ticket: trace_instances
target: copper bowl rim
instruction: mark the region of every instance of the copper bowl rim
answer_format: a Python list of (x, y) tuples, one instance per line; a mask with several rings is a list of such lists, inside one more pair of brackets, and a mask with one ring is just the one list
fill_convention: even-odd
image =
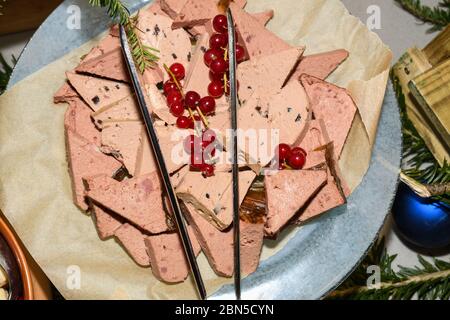
[(31, 272), (24, 253), (14, 233), (9, 226), (5, 220), (0, 215), (0, 234), (3, 236), (13, 252), (16, 258), (20, 271), (22, 279), (23, 284), (23, 288), (24, 300), (33, 300), (34, 296), (33, 289), (33, 284), (32, 279)]

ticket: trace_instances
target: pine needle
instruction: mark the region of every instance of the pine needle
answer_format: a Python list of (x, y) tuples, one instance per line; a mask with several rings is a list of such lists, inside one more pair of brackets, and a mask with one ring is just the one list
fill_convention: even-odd
[(146, 69), (153, 68), (159, 59), (159, 58), (155, 53), (159, 52), (157, 49), (149, 47), (142, 43), (142, 42), (137, 32), (143, 32), (137, 28), (138, 14), (132, 17), (126, 6), (119, 0), (89, 0), (90, 5), (96, 7), (105, 7), (109, 16), (113, 19), (117, 19), (119, 23), (125, 27), (127, 33), (127, 37), (130, 44), (130, 49), (136, 64), (141, 73), (144, 73)]
[[(5, 91), (10, 78), (14, 67), (10, 66), (9, 64), (4, 58), (2, 54), (0, 52), (0, 95)], [(13, 66), (16, 64), (16, 59), (13, 55), (12, 58), (12, 62)]]
[(438, 6), (434, 7), (430, 7), (422, 4), (420, 0), (395, 0), (400, 6), (420, 20), (424, 23), (428, 23), (434, 25), (427, 32), (432, 32), (439, 31), (445, 28), (450, 22), (450, 0), (443, 0), (439, 2)]
[[(327, 299), (336, 300), (344, 299), (353, 300), (408, 300), (415, 298), (422, 300), (433, 300), (437, 299), (446, 300), (450, 299), (450, 263), (439, 259), (433, 259), (431, 263), (419, 255), (418, 258), (420, 265), (410, 268), (399, 266), (399, 272), (393, 271), (392, 265), (397, 255), (389, 255), (384, 247), (384, 239), (374, 246), (368, 255), (354, 273), (335, 291), (330, 294)], [(369, 288), (366, 283), (368, 277), (367, 268), (374, 265), (380, 266), (380, 278), (381, 282), (377, 289)]]

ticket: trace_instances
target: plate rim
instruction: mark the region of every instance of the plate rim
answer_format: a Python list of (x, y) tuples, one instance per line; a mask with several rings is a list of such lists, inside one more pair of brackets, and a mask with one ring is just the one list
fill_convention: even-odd
[[(30, 73), (18, 78), (18, 71), (21, 67), (22, 58), (29, 48), (30, 44), (34, 42), (36, 37), (39, 36), (44, 26), (48, 25), (53, 17), (65, 7), (70, 2), (76, 2), (81, 0), (69, 1), (71, 0), (66, 0), (58, 6), (36, 30), (20, 54), (17, 63), (14, 67), (12, 72), (11, 79), (7, 87), (8, 89), (19, 81), (32, 74), (33, 72)], [(369, 244), (366, 250), (362, 254), (359, 259), (341, 279), (337, 281), (332, 285), (330, 285), (326, 292), (318, 293), (317, 296), (312, 298), (316, 299), (324, 299), (330, 292), (334, 290), (348, 278), (358, 266), (365, 257), (377, 240), (385, 223), (389, 216), (390, 210), (388, 212), (384, 213), (383, 220)], [(138, 6), (145, 5), (153, 1), (151, 0), (138, 0), (132, 1)], [(392, 84), (390, 80), (388, 80), (385, 98), (387, 96), (389, 89), (392, 89)], [(394, 192), (389, 202), (389, 208), (391, 208), (395, 198), (395, 192)], [(397, 176), (394, 189), (397, 190), (399, 182), (399, 177)], [(222, 288), (211, 294), (213, 296), (217, 294)], [(383, 109), (385, 108), (386, 98), (383, 102)], [(371, 162), (374, 155), (372, 153)], [(397, 108), (398, 106), (396, 100), (395, 101)], [(403, 142), (400, 137), (401, 144)], [(39, 70), (43, 67), (39, 67)], [(398, 164), (400, 168), (400, 162)]]

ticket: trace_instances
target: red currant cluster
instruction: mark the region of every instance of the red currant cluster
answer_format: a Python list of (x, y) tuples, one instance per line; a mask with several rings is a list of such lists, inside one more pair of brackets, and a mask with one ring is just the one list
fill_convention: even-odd
[[(216, 107), (215, 99), (220, 98), (224, 93), (228, 94), (230, 90), (229, 78), (228, 45), (228, 30), (227, 19), (225, 15), (217, 15), (213, 20), (213, 27), (216, 32), (210, 37), (209, 44), (210, 48), (204, 53), (204, 60), (207, 66), (210, 68), (209, 75), (211, 82), (208, 87), (208, 91), (209, 95), (202, 98), (196, 91), (189, 91), (184, 94), (181, 82), (185, 77), (185, 69), (183, 65), (179, 63), (174, 63), (170, 67), (164, 66), (171, 79), (164, 83), (163, 88), (170, 111), (177, 119), (176, 123), (178, 128), (183, 129), (194, 129), (195, 122), (202, 121), (206, 129), (202, 131), (202, 137), (191, 135), (186, 138), (184, 142), (184, 149), (190, 156), (190, 169), (193, 171), (201, 171), (205, 177), (213, 176), (215, 168), (211, 161), (215, 154), (217, 144), (215, 131), (208, 129), (208, 123), (206, 116), (214, 114)], [(245, 52), (242, 46), (236, 44), (236, 56), (237, 62), (242, 62), (245, 58)], [(187, 109), (189, 116), (184, 115)]]
[[(171, 112), (177, 119), (177, 126), (181, 129), (185, 129), (194, 128), (194, 121), (206, 121), (205, 115), (214, 114), (216, 105), (215, 101), (212, 97), (208, 96), (201, 98), (199, 94), (194, 91), (190, 91), (183, 95), (182, 87), (180, 81), (184, 79), (185, 75), (185, 69), (183, 65), (179, 63), (174, 63), (168, 69), (166, 66), (166, 70), (172, 78), (164, 83), (163, 90), (167, 98), (167, 103)], [(185, 110), (188, 110), (190, 116), (185, 116)]]
[(306, 161), (307, 153), (305, 150), (299, 147), (292, 148), (288, 145), (283, 143), (279, 144), (275, 151), (278, 167), (279, 170), (289, 169), (298, 170), (302, 169), (304, 166)]
[[(164, 83), (163, 90), (167, 98), (167, 103), (171, 112), (177, 119), (177, 127), (181, 129), (194, 129), (194, 123), (198, 121), (202, 121), (207, 129), (208, 124), (205, 116), (214, 113), (216, 107), (214, 98), (208, 96), (201, 98), (197, 92), (193, 91), (189, 91), (183, 95), (183, 90), (180, 82), (185, 78), (185, 70), (182, 64), (175, 63), (169, 67), (165, 67), (171, 79)], [(202, 130), (202, 138), (192, 135), (188, 136), (184, 142), (184, 150), (191, 156), (190, 163), (190, 169), (193, 171), (201, 171), (206, 178), (214, 175), (214, 166), (210, 163), (206, 163), (214, 157), (216, 145), (215, 140), (216, 135), (214, 131), (210, 129)], [(188, 110), (190, 116), (185, 116), (185, 110)]]
[(210, 129), (207, 129), (202, 132), (202, 137), (191, 135), (186, 137), (183, 144), (185, 152), (189, 154), (191, 158), (190, 161), (190, 171), (201, 171), (204, 177), (210, 177), (214, 175), (215, 168), (213, 164), (209, 163), (215, 155), (216, 149), (216, 135), (214, 131)]
[[(228, 71), (229, 71), (228, 52), (228, 26), (227, 17), (224, 15), (216, 15), (213, 20), (213, 27), (216, 32), (210, 37), (209, 44), (210, 48), (204, 53), (204, 62), (210, 69), (209, 76), (211, 81), (208, 87), (208, 92), (210, 96), (217, 99), (221, 97), (224, 93), (227, 94), (230, 92), (229, 76)], [(242, 62), (245, 58), (245, 51), (243, 47), (237, 44), (236, 47), (236, 56), (237, 62)]]

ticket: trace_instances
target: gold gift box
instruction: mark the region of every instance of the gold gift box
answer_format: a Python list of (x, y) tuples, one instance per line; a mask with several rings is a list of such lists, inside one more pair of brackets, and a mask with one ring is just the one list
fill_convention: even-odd
[(444, 161), (450, 162), (450, 41), (450, 24), (446, 29), (439, 34), (429, 45), (422, 50), (415, 47), (408, 49), (393, 68), (394, 77), (397, 77), (402, 88), (405, 99), (407, 114), (410, 119), (432, 153), (438, 162), (443, 165)]

